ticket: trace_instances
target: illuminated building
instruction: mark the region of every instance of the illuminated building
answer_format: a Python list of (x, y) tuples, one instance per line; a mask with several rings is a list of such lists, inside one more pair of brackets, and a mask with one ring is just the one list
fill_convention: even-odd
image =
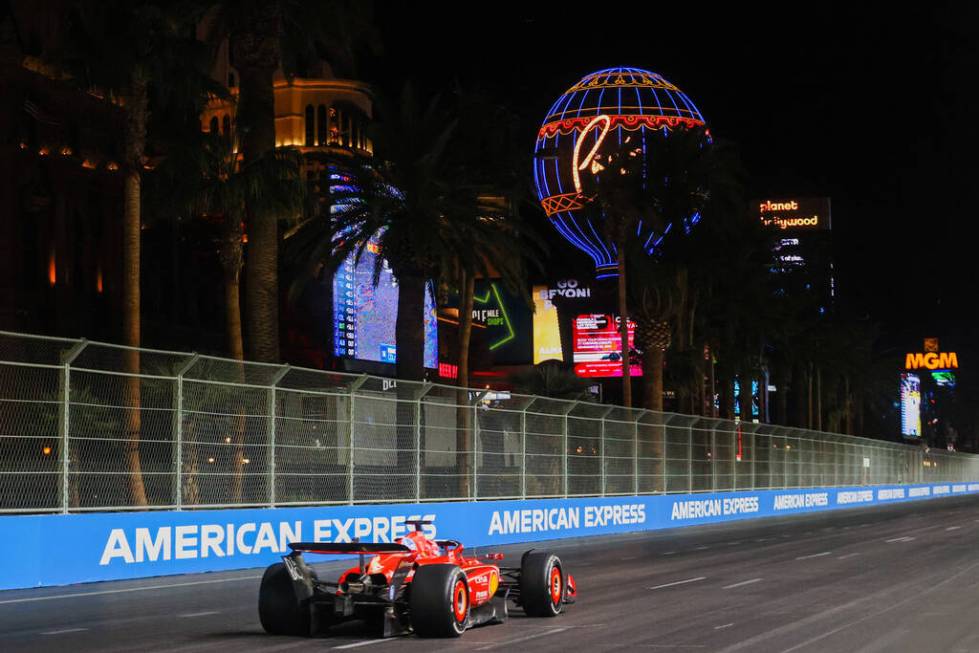
[[(595, 175), (602, 170), (599, 160), (604, 149), (632, 137), (644, 149), (650, 136), (658, 130), (668, 131), (681, 127), (704, 127), (704, 117), (685, 93), (658, 74), (637, 68), (611, 68), (588, 74), (560, 96), (550, 109), (538, 133), (535, 145), (534, 178), (539, 200), (548, 218), (561, 235), (592, 258), (598, 278), (616, 276), (616, 247), (605, 235), (604, 216), (592, 202), (595, 191)], [(656, 251), (664, 235), (653, 230), (650, 225), (639, 223), (636, 235), (648, 252)], [(689, 217), (688, 227), (700, 220), (699, 213)]]
[(44, 63), (44, 55), (60, 47), (60, 2), (36, 3), (15, 0), (0, 7), (0, 131), (0, 249), (0, 329), (112, 339), (120, 326), (122, 179), (117, 162), (122, 150), (123, 111), (96, 89), (81, 90), (61, 80), (59, 72)]
[(758, 200), (754, 202), (761, 224), (773, 232), (773, 259), (771, 269), (778, 277), (778, 292), (799, 297), (811, 297), (819, 314), (825, 314), (832, 306), (836, 292), (832, 250), (832, 224), (830, 198), (786, 198)]

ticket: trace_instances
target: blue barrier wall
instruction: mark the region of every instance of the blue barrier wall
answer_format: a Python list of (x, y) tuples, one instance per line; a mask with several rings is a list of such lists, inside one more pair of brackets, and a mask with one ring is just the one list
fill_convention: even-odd
[(198, 511), (0, 516), (0, 589), (20, 588), (260, 567), (276, 561), (291, 541), (390, 541), (406, 533), (405, 520), (423, 518), (435, 521), (427, 530), (431, 536), (459, 539), (469, 547), (629, 532), (918, 500), (979, 492), (979, 483), (780, 490), (724, 493), (514, 501), (470, 502)]

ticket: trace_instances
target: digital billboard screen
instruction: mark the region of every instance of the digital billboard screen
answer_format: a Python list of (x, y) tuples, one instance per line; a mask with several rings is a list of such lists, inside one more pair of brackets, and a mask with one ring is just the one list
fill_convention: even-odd
[(574, 301), (585, 301), (591, 299), (591, 288), (581, 284), (576, 279), (563, 279), (551, 285), (535, 285), (532, 290), (534, 307), (533, 320), (533, 361), (535, 365), (548, 360), (565, 360), (561, 340), (558, 310), (552, 300), (556, 297)]
[[(370, 241), (357, 261), (355, 253), (348, 256), (335, 274), (333, 288), (334, 316), (334, 352), (337, 357), (393, 364), (397, 361), (397, 346), (395, 334), (399, 293), (398, 284), (387, 262), (383, 260), (381, 272), (377, 285), (373, 281), (374, 267), (380, 253), (376, 238)], [(438, 368), (437, 325), (434, 298), (430, 287), (426, 290), (424, 316), (425, 341), (424, 348), (425, 367), (433, 369)]]
[(902, 434), (906, 437), (921, 437), (921, 396), (920, 379), (917, 374), (907, 373), (902, 373), (900, 389)]
[[(573, 355), (574, 370), (577, 375), (585, 378), (608, 377), (622, 377), (622, 351), (618, 317), (608, 314), (582, 314), (575, 317), (572, 333), (574, 350)], [(632, 355), (630, 362), (630, 376), (642, 376), (641, 362), (634, 348), (635, 322), (630, 320), (628, 332), (629, 345)]]
[(531, 310), (524, 299), (510, 292), (499, 280), (477, 280), (474, 290), (473, 305), (473, 325), (481, 327), (479, 336), (481, 344), (488, 350), (492, 363), (496, 365), (517, 365), (530, 363), (531, 358)]

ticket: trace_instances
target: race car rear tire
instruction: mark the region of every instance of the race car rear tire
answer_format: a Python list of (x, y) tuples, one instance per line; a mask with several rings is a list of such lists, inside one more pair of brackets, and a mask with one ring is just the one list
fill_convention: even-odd
[(416, 570), (410, 585), (409, 604), (413, 631), (420, 637), (458, 637), (465, 631), (469, 616), (469, 596), (467, 576), (458, 566), (450, 564), (433, 564), (421, 566)]
[(259, 611), (260, 621), (265, 631), (273, 635), (310, 636), (311, 618), (309, 606), (297, 601), (292, 579), (283, 563), (276, 563), (266, 568), (261, 582), (259, 596)]
[(520, 602), (526, 614), (533, 617), (555, 617), (563, 611), (563, 601), (567, 582), (560, 559), (554, 554), (544, 551), (527, 552), (522, 558), (520, 581)]

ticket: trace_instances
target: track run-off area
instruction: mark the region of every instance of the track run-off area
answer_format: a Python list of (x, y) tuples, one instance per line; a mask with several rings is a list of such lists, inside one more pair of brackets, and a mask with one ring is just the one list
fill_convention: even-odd
[[(514, 609), (507, 624), (475, 628), (456, 640), (422, 640), (412, 636), (383, 640), (359, 622), (347, 623), (315, 638), (272, 637), (261, 631), (256, 608), (261, 570), (252, 570), (0, 592), (0, 651), (168, 651), (432, 651), (489, 651), (493, 650), (578, 651), (645, 650), (653, 651), (756, 652), (826, 651), (871, 652), (979, 652), (979, 623), (975, 608), (979, 593), (979, 495), (633, 534), (492, 548), (508, 555), (504, 565), (519, 564), (519, 554), (528, 547), (554, 550), (577, 579), (579, 601), (556, 619), (531, 619)], [(321, 578), (337, 572), (337, 563), (318, 566)]]

